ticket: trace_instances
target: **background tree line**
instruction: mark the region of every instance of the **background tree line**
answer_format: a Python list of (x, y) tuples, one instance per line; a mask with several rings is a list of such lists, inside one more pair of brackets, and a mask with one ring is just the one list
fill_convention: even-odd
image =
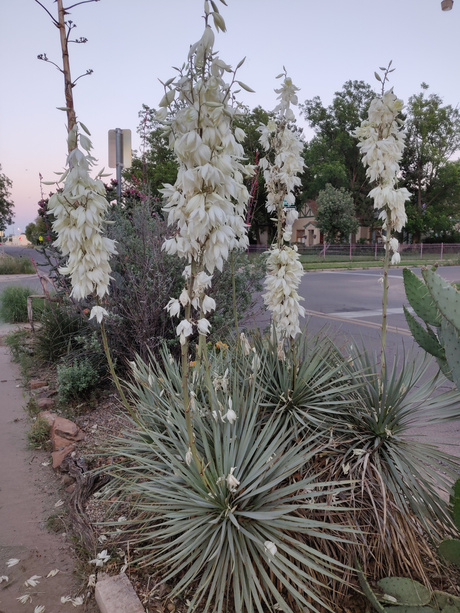
[[(349, 220), (350, 215), (355, 216), (359, 225), (370, 227), (371, 233), (380, 227), (378, 218), (367, 195), (371, 188), (360, 160), (357, 143), (352, 133), (367, 116), (368, 107), (375, 94), (371, 86), (363, 81), (349, 80), (336, 92), (330, 105), (326, 107), (318, 96), (299, 104), (300, 113), (314, 131), (314, 135), (304, 146), (305, 169), (297, 200), (299, 209), (309, 198), (318, 201), (318, 225), (329, 242), (348, 241), (349, 232), (357, 226)], [(407, 204), (408, 222), (401, 239), (407, 242), (460, 242), (460, 177), (460, 160), (454, 158), (460, 147), (460, 113), (458, 109), (443, 103), (441, 96), (429, 92), (429, 85), (422, 83), (420, 92), (409, 97), (401, 119), (405, 121), (406, 146), (401, 165), (400, 185), (408, 188), (413, 197)], [(124, 171), (124, 193), (130, 200), (147, 196), (158, 199), (157, 213), (161, 215), (161, 189), (164, 183), (174, 183), (177, 171), (176, 163), (160, 124), (155, 119), (155, 110), (145, 104), (139, 114), (140, 120), (138, 131), (142, 138), (142, 152), (134, 152), (132, 167)], [(263, 176), (260, 172), (253, 187), (254, 194), (248, 214), (251, 243), (260, 242), (262, 231), (268, 230), (269, 241), (275, 229), (264, 205), (266, 197)], [(253, 109), (243, 108), (238, 124), (246, 133), (244, 148), (250, 163), (256, 163), (259, 149), (259, 126), (269, 120), (270, 113), (259, 106)], [(27, 237), (35, 243), (45, 230), (42, 216), (26, 228)], [(341, 215), (331, 214), (335, 211), (344, 211), (343, 224)], [(108, 198), (113, 197), (113, 190), (109, 189)], [(327, 205), (328, 211), (320, 208)]]

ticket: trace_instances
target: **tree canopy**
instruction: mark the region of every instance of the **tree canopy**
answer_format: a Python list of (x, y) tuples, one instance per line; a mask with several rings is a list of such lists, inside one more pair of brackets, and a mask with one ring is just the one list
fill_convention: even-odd
[(342, 188), (337, 189), (328, 183), (325, 188), (319, 193), (316, 201), (317, 205), (316, 225), (323, 234), (325, 243), (336, 243), (350, 240), (349, 236), (358, 230), (359, 223), (355, 216), (355, 209), (352, 195)]
[(335, 92), (331, 106), (325, 107), (318, 96), (299, 105), (302, 113), (315, 132), (315, 136), (307, 145), (305, 151), (305, 159), (308, 170), (305, 179), (305, 195), (310, 198), (316, 198), (319, 192), (329, 184), (334, 187), (347, 189), (351, 193), (357, 213), (364, 225), (373, 225), (375, 217), (371, 201), (366, 197), (371, 188), (367, 179), (357, 146), (357, 141), (351, 134), (367, 116), (369, 105), (375, 94), (370, 85), (362, 81), (350, 80), (343, 85), (342, 90)]
[(0, 231), (5, 231), (8, 225), (10, 225), (13, 221), (13, 212), (14, 204), (12, 200), (10, 191), (12, 186), (12, 182), (6, 175), (1, 172), (2, 168), (0, 164)]
[(427, 94), (428, 84), (421, 83), (422, 91), (410, 98), (407, 105), (406, 132), (406, 146), (401, 166), (404, 184), (411, 193), (412, 198), (408, 208), (408, 223), (405, 229), (419, 241), (422, 235), (442, 235), (449, 223), (451, 228), (460, 218), (460, 169), (459, 162), (452, 162), (451, 158), (460, 148), (460, 111), (450, 105), (444, 105), (441, 97), (435, 93)]

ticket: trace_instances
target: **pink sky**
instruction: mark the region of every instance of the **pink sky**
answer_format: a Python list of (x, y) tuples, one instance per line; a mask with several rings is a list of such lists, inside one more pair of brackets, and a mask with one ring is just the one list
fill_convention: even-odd
[[(222, 59), (234, 66), (246, 55), (247, 59), (240, 71), (240, 78), (255, 90), (255, 94), (241, 93), (240, 100), (252, 107), (259, 105), (271, 110), (275, 104), (276, 76), (285, 65), (300, 90), (300, 101), (319, 95), (327, 105), (347, 79), (364, 80), (378, 87), (372, 73), (391, 59), (396, 70), (392, 76), (395, 93), (405, 100), (418, 90), (423, 80), (449, 104), (456, 106), (460, 101), (460, 87), (457, 75), (460, 52), (460, 5), (447, 14), (441, 11), (439, 0), (246, 0), (227, 0), (228, 7), (219, 4), (229, 32), (217, 36), (215, 47)], [(133, 130), (133, 148), (138, 150), (140, 143), (135, 131), (143, 102), (154, 108), (162, 96), (162, 87), (158, 81), (174, 76), (173, 66), (181, 66), (190, 47), (202, 34), (202, 0), (103, 0), (74, 8), (70, 17), (77, 25), (75, 37), (87, 36), (89, 43), (70, 47), (73, 78), (92, 67), (94, 74), (80, 80), (74, 91), (77, 114), (93, 134), (94, 153), (102, 166), (107, 166), (107, 131), (117, 127)], [(47, 180), (52, 180), (65, 164), (66, 147), (65, 116), (55, 108), (64, 105), (62, 77), (55, 67), (36, 60), (37, 54), (45, 52), (51, 60), (61, 63), (58, 32), (45, 12), (34, 0), (16, 0), (2, 3), (0, 14), (0, 48), (2, 60), (2, 95), (0, 99), (0, 162), (3, 171), (13, 182), (12, 196), (15, 203), (15, 222), (10, 229), (16, 231), (35, 219), (40, 196), (39, 173)], [(51, 12), (57, 10), (53, 0), (42, 0)]]

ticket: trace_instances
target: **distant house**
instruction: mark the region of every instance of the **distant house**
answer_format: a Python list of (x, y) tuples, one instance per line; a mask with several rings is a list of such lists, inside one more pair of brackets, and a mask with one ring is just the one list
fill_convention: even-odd
[[(295, 222), (293, 226), (292, 241), (293, 242), (307, 246), (313, 246), (323, 243), (323, 236), (316, 225), (317, 204), (315, 200), (307, 200), (302, 206), (299, 212), (299, 217)], [(371, 235), (370, 228), (364, 226), (360, 226), (357, 233), (351, 236), (351, 242), (356, 243), (362, 240), (370, 241)]]
[(5, 239), (4, 240), (5, 244), (7, 244), (15, 246), (27, 246), (32, 244), (27, 238), (25, 234), (18, 234), (20, 235), (16, 235), (10, 236)]

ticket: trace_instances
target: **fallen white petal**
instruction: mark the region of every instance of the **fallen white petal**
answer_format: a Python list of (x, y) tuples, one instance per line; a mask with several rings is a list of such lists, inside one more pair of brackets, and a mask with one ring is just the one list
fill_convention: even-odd
[(26, 604), (27, 602), (31, 602), (31, 596), (28, 594), (26, 594), (16, 598), (21, 604)]
[(82, 595), (71, 600), (73, 606), (75, 607), (83, 605), (84, 601), (84, 597), (83, 599)]
[(41, 576), (34, 575), (24, 582), (24, 585), (27, 587), (34, 587), (40, 583), (38, 580), (39, 578), (40, 580)]
[(45, 606), (43, 605), (37, 605), (34, 610), (34, 613), (44, 613), (45, 611)]
[(54, 569), (52, 570), (48, 573), (47, 578), (53, 577), (57, 574), (59, 573), (59, 569)]
[(9, 579), (8, 576), (0, 576), (0, 583), (4, 582), (8, 582)]
[(7, 563), (7, 567), (11, 567), (17, 565), (20, 561), (19, 559), (11, 558), (13, 559), (9, 559)]
[(61, 499), (60, 499), (55, 503), (54, 507), (60, 507), (64, 505), (65, 504), (63, 500)]

